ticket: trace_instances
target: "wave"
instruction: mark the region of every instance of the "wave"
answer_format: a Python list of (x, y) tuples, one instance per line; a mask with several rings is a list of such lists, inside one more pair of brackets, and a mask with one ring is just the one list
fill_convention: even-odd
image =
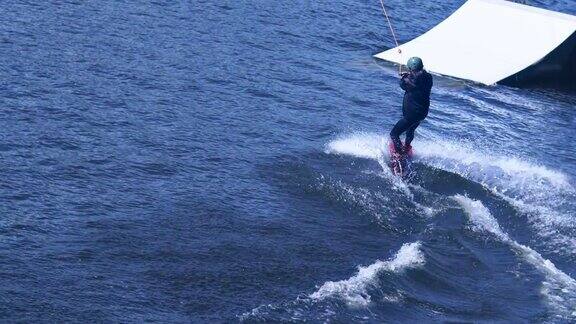
[(501, 241), (507, 244), (521, 256), (523, 260), (530, 264), (543, 274), (545, 278), (540, 291), (550, 307), (554, 309), (558, 317), (571, 320), (576, 320), (576, 280), (557, 268), (552, 262), (544, 258), (537, 252), (530, 248), (515, 241), (505, 232), (501, 228), (497, 221), (491, 214), (489, 210), (479, 201), (460, 195), (455, 195), (453, 198), (460, 204), (472, 223), (472, 230), (479, 232), (487, 232), (491, 233)]
[(377, 161), (383, 170), (377, 175), (390, 182), (394, 190), (401, 192), (412, 199), (413, 195), (406, 183), (392, 173), (387, 165), (389, 155), (387, 138), (375, 134), (367, 133), (354, 133), (354, 134), (337, 139), (327, 144), (325, 148), (325, 154), (331, 154), (346, 155), (363, 158), (371, 159)]
[[(537, 235), (547, 239), (547, 243), (556, 251), (571, 255), (576, 254), (576, 240), (572, 238), (576, 232), (576, 219), (572, 218), (570, 211), (576, 209), (576, 192), (567, 175), (539, 164), (525, 161), (517, 157), (498, 154), (485, 150), (480, 146), (464, 142), (427, 139), (415, 143), (415, 161), (434, 168), (457, 174), (469, 180), (480, 184), (487, 190), (506, 201), (520, 213), (527, 216)], [(382, 165), (385, 177), (392, 178), (384, 161), (388, 158), (387, 136), (368, 133), (354, 133), (334, 140), (327, 144), (325, 152), (331, 154), (345, 155), (376, 160)], [(410, 193), (401, 183), (394, 186)]]
[(576, 208), (575, 200), (576, 192), (567, 175), (561, 172), (533, 163), (526, 162), (515, 157), (501, 156), (484, 152), (479, 147), (475, 150), (463, 143), (444, 141), (425, 141), (418, 146), (417, 151), (419, 160), (428, 165), (458, 174), (468, 179), (479, 183), (492, 193), (506, 201), (520, 213), (527, 216), (530, 224), (536, 229), (536, 234), (547, 239), (547, 243), (556, 251), (566, 254), (574, 254), (576, 250), (576, 241), (572, 237), (576, 231), (576, 220), (570, 215), (570, 211)]
[(326, 146), (325, 152), (329, 154), (331, 153), (349, 155), (357, 157), (366, 158), (377, 160), (384, 156), (388, 156), (387, 144), (388, 140), (382, 136), (376, 134), (364, 133), (357, 133), (340, 138), (330, 142)]
[[(304, 322), (308, 321), (317, 322), (328, 322), (336, 313), (333, 309), (332, 301), (343, 302), (355, 311), (371, 304), (370, 289), (379, 286), (379, 276), (385, 272), (398, 274), (408, 269), (420, 267), (425, 264), (425, 259), (421, 249), (421, 241), (404, 244), (392, 258), (386, 261), (378, 261), (366, 267), (358, 267), (357, 274), (348, 279), (334, 282), (330, 281), (326, 282), (313, 293), (308, 295), (301, 295), (292, 301), (275, 304), (263, 304), (237, 317), (242, 322)], [(402, 295), (391, 294), (382, 296), (382, 300), (392, 303), (402, 302)]]
[[(527, 162), (513, 156), (498, 155), (488, 150), (484, 151), (479, 147), (464, 142), (442, 141), (425, 141), (419, 143), (417, 151), (419, 158), (428, 162), (435, 166), (446, 167), (446, 162), (449, 162), (449, 166), (462, 175), (481, 176), (489, 184), (502, 186), (505, 190), (519, 189), (523, 191), (534, 189), (542, 189), (542, 185), (548, 185), (557, 190), (575, 192), (566, 175), (561, 172), (549, 169), (544, 166)], [(500, 184), (498, 180), (506, 181)], [(501, 176), (506, 177), (501, 180)]]
[[(563, 214), (556, 211), (550, 207), (527, 203), (520, 199), (511, 198), (497, 191), (492, 191), (498, 196), (506, 201), (519, 212), (528, 216), (528, 220), (533, 227), (537, 228), (537, 235), (543, 238), (547, 239), (547, 244), (551, 246), (555, 252), (569, 256), (573, 255), (576, 250), (576, 239), (571, 232), (574, 231), (575, 226), (573, 217), (569, 214)], [(565, 231), (569, 233), (560, 232)]]
[[(390, 174), (385, 162), (388, 156), (387, 137), (369, 133), (355, 133), (332, 140), (325, 146), (325, 154), (345, 155), (378, 161), (383, 170), (375, 170), (371, 167), (361, 172), (370, 176), (359, 175), (349, 180), (348, 172), (339, 173), (334, 176), (322, 175), (313, 182), (313, 190), (356, 211), (365, 212), (388, 225), (413, 226), (414, 218), (409, 218), (415, 212), (424, 216), (418, 220), (428, 224), (433, 216), (448, 214), (456, 201), (468, 217), (471, 230), (483, 234), (487, 233), (510, 248), (524, 264), (541, 274), (541, 282), (537, 282), (542, 301), (560, 321), (576, 320), (576, 281), (531, 247), (518, 243), (505, 231), (483, 203), (461, 195), (469, 189), (455, 187), (447, 191), (431, 189), (427, 181), (418, 180), (405, 182)], [(493, 192), (487, 197), (492, 200), (497, 196), (528, 218), (529, 224), (539, 229), (536, 233), (547, 238), (543, 247), (547, 248), (550, 243), (560, 246), (576, 244), (575, 240), (559, 232), (576, 228), (575, 223), (563, 210), (570, 211), (572, 207), (568, 198), (574, 197), (574, 189), (567, 175), (539, 164), (517, 158), (483, 152), (482, 148), (457, 142), (419, 139), (415, 146), (415, 166), (425, 174), (447, 178), (441, 185), (468, 186), (465, 182), (449, 180), (454, 178), (439, 170), (458, 175), (474, 184), (473, 188), (485, 188), (474, 192), (480, 194)], [(366, 315), (370, 318), (378, 307), (367, 307), (385, 300), (390, 307), (402, 300), (404, 294), (384, 294), (388, 289), (386, 277), (400, 273), (406, 270), (425, 266), (433, 269), (436, 261), (432, 253), (426, 261), (420, 240), (402, 246), (393, 257), (384, 261), (379, 260), (367, 266), (359, 266), (357, 272), (349, 278), (338, 281), (328, 281), (318, 286), (315, 291), (302, 294), (295, 300), (276, 304), (262, 305), (240, 316), (240, 320), (257, 320), (268, 321), (272, 319), (292, 321), (331, 319), (336, 313), (342, 318)], [(391, 187), (382, 188), (382, 180), (373, 181), (375, 175), (390, 182)], [(423, 240), (427, 237), (425, 233), (418, 238)], [(350, 309), (342, 309), (344, 303)], [(395, 215), (407, 216), (396, 219)]]
[[(436, 166), (440, 161), (434, 159), (443, 159), (444, 164), (438, 165), (442, 168), (447, 167), (446, 162), (451, 162), (450, 166), (464, 173), (472, 174), (476, 171), (481, 171), (488, 176), (496, 176), (504, 174), (512, 178), (509, 185), (522, 187), (531, 186), (530, 180), (536, 180), (539, 184), (543, 181), (561, 190), (575, 191), (564, 173), (546, 168), (546, 167), (521, 160), (515, 157), (494, 155), (494, 153), (480, 151), (471, 144), (451, 141), (436, 141), (424, 140), (416, 144), (415, 152), (417, 160), (426, 160)], [(354, 133), (329, 142), (324, 150), (327, 153), (347, 155), (378, 160), (389, 156), (387, 148), (388, 138), (374, 133)]]
[(323, 300), (327, 298), (339, 298), (343, 300), (350, 306), (357, 307), (366, 306), (371, 302), (371, 298), (368, 292), (368, 288), (378, 285), (378, 277), (381, 272), (388, 272), (397, 273), (409, 268), (419, 267), (425, 263), (424, 256), (420, 249), (421, 243), (419, 242), (410, 243), (404, 244), (393, 258), (387, 261), (378, 261), (368, 266), (358, 268), (358, 273), (349, 279), (334, 282), (330, 281), (323, 284), (316, 292), (312, 293), (309, 297), (315, 300)]

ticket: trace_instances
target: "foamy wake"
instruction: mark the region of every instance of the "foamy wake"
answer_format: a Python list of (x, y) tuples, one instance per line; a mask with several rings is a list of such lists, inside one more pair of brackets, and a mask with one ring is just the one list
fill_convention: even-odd
[(392, 184), (393, 189), (403, 193), (411, 199), (414, 197), (406, 183), (396, 176), (392, 174), (387, 165), (389, 155), (387, 138), (376, 134), (366, 133), (354, 133), (354, 134), (337, 139), (327, 144), (324, 151), (328, 154), (346, 155), (375, 160), (379, 163), (383, 172), (378, 176), (382, 176)]
[(387, 146), (387, 139), (384, 137), (376, 134), (364, 133), (355, 133), (355, 134), (337, 139), (327, 144), (326, 149), (326, 153), (330, 153), (348, 155), (377, 160), (383, 155), (388, 155)]
[(458, 174), (481, 184), (493, 193), (506, 200), (521, 213), (527, 215), (531, 226), (535, 227), (539, 236), (547, 239), (547, 243), (553, 246), (556, 251), (565, 254), (573, 254), (576, 249), (576, 240), (560, 232), (573, 233), (576, 229), (576, 220), (570, 215), (564, 214), (563, 210), (569, 210), (574, 207), (566, 206), (566, 202), (573, 204), (576, 192), (571, 184), (566, 174), (535, 164), (526, 162), (514, 157), (500, 156), (487, 152), (483, 152), (481, 148), (473, 148), (468, 144), (443, 141), (424, 141), (417, 149), (420, 159), (426, 164)]
[[(489, 150), (483, 151), (481, 147), (462, 142), (442, 141), (423, 141), (418, 144), (417, 152), (419, 157), (429, 162), (442, 168), (446, 166), (446, 162), (450, 163), (450, 166), (463, 175), (469, 174), (475, 176), (483, 175), (485, 179), (495, 185), (503, 185), (504, 189), (529, 189), (534, 188), (541, 189), (543, 185), (551, 186), (553, 189), (573, 191), (573, 189), (564, 173), (549, 169), (543, 166), (521, 160), (515, 157), (505, 156), (501, 156)], [(500, 179), (504, 175), (506, 182), (505, 184), (499, 184), (496, 180)], [(443, 162), (444, 164), (437, 165)]]
[[(483, 176), (489, 185), (500, 185), (504, 190), (519, 189), (542, 189), (542, 185), (549, 185), (550, 189), (574, 192), (574, 189), (564, 173), (549, 169), (543, 166), (526, 162), (514, 157), (496, 155), (491, 152), (484, 152), (476, 146), (460, 142), (442, 141), (420, 141), (416, 149), (416, 158), (442, 169), (449, 169), (462, 175)], [(367, 133), (355, 133), (332, 141), (326, 145), (325, 153), (348, 155), (364, 158), (377, 160), (388, 157), (387, 143), (389, 139), (385, 136)], [(507, 183), (500, 183), (496, 180), (505, 180)], [(541, 193), (541, 190), (536, 190), (534, 194)]]
[(553, 308), (559, 317), (568, 320), (576, 320), (576, 281), (568, 275), (560, 270), (550, 261), (542, 257), (539, 253), (524, 245), (518, 243), (509, 237), (507, 233), (502, 230), (497, 221), (480, 201), (476, 201), (461, 195), (457, 195), (453, 197), (463, 208), (472, 223), (472, 229), (479, 232), (490, 232), (501, 241), (509, 245), (527, 262), (532, 265), (544, 275), (545, 280), (542, 284), (541, 293), (546, 300), (549, 306)]
[[(487, 180), (497, 179), (502, 175), (506, 176), (508, 187), (530, 188), (537, 185), (540, 190), (543, 183), (560, 190), (574, 191), (565, 174), (536, 164), (526, 162), (514, 157), (496, 155), (489, 151), (484, 152), (475, 146), (461, 142), (443, 141), (425, 141), (417, 142), (416, 152), (417, 158), (422, 159), (444, 170), (448, 165), (462, 175), (478, 172), (483, 174)], [(347, 155), (377, 160), (388, 157), (387, 145), (388, 137), (370, 133), (354, 133), (329, 142), (325, 149), (326, 153)]]
[(421, 242), (413, 242), (415, 243), (404, 244), (394, 257), (387, 261), (378, 261), (366, 267), (359, 267), (357, 274), (349, 279), (335, 282), (331, 281), (326, 282), (315, 292), (308, 297), (317, 300), (322, 300), (328, 298), (340, 298), (347, 302), (348, 305), (357, 307), (366, 306), (371, 302), (371, 298), (368, 292), (368, 288), (378, 285), (378, 277), (381, 272), (392, 272), (397, 273), (409, 268), (419, 267), (425, 263), (424, 256), (420, 249)]
[[(570, 210), (575, 207), (576, 191), (565, 174), (534, 163), (530, 163), (517, 158), (495, 154), (489, 150), (484, 151), (481, 147), (465, 143), (439, 140), (419, 140), (415, 146), (416, 160), (433, 167), (455, 173), (480, 184), (490, 191), (506, 200), (521, 213), (527, 215), (531, 225), (535, 227), (537, 233), (553, 246), (556, 251), (566, 254), (573, 254), (576, 249), (576, 239), (570, 238), (576, 230), (576, 220), (570, 215), (565, 215), (565, 210)], [(348, 155), (377, 160), (387, 172), (384, 161), (387, 156), (387, 137), (374, 134), (356, 133), (332, 141), (326, 145), (326, 153)], [(410, 189), (390, 175), (395, 188), (411, 196)]]

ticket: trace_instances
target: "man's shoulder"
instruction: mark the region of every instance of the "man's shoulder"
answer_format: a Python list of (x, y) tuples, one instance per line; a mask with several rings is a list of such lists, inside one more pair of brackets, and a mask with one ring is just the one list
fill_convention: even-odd
[(425, 70), (423, 70), (423, 79), (425, 80), (426, 84), (429, 84), (431, 86), (433, 82), (433, 78), (432, 74)]

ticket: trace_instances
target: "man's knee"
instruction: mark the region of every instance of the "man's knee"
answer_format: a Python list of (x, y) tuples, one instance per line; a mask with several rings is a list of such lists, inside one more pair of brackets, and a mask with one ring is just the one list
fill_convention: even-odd
[(406, 121), (403, 119), (401, 119), (395, 124), (390, 133), (390, 136), (394, 138), (396, 138), (400, 136), (406, 129)]

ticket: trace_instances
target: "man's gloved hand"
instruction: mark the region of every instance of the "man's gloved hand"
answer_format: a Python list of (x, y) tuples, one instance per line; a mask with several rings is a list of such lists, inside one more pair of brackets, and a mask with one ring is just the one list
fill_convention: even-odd
[(408, 76), (409, 74), (409, 72), (403, 72), (400, 74), (401, 78), (404, 78)]

